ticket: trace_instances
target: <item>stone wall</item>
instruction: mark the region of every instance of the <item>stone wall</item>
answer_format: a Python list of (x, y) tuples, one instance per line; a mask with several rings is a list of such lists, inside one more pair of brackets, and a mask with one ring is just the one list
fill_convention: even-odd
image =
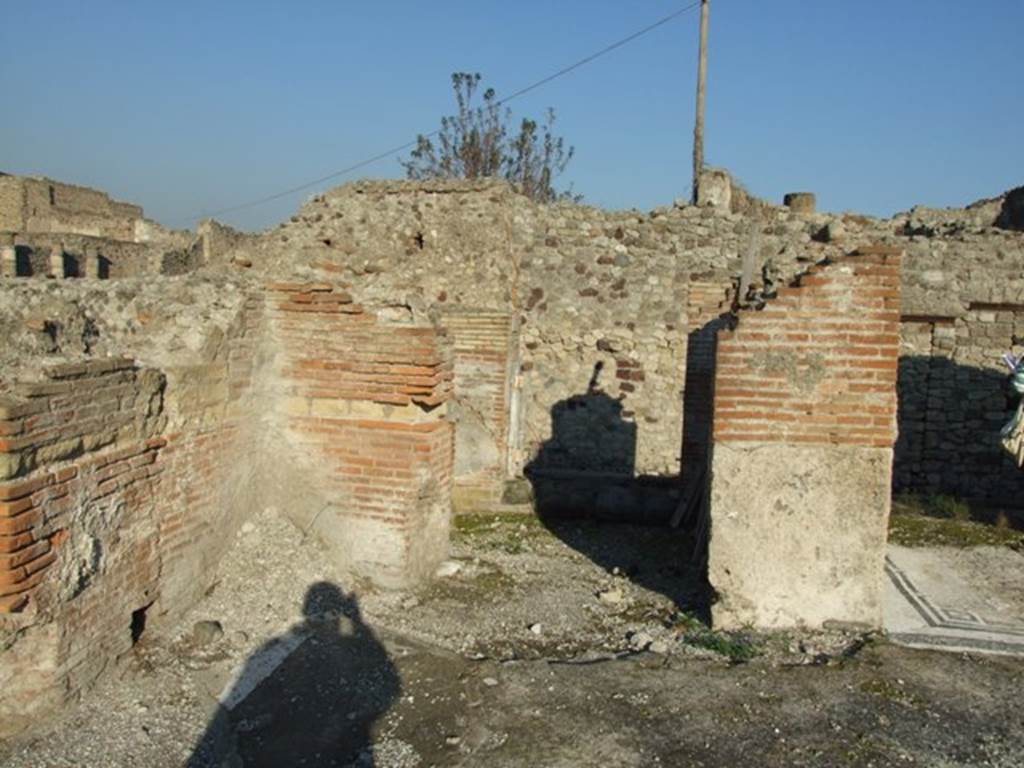
[(143, 219), (142, 207), (112, 200), (107, 194), (94, 189), (57, 182), (49, 179), (5, 176), (0, 179), (0, 229), (16, 232), (65, 233), (130, 241), (134, 241), (136, 222)]
[[(100, 313), (83, 347), (60, 343), (36, 351), (35, 333), (11, 333), (3, 357), (19, 353), (24, 365), (5, 365), (0, 376), (0, 682), (0, 731), (6, 732), (82, 693), (146, 631), (168, 627), (205, 592), (233, 533), (257, 506), (273, 505), (331, 548), (339, 567), (387, 586), (411, 584), (431, 573), (447, 551), (453, 437), (446, 411), (453, 376), (447, 338), (429, 323), (388, 325), (332, 285), (229, 283), (223, 278), (209, 282), (123, 283), (13, 281), (4, 286), (0, 326), (18, 327), (21, 312), (45, 311), (52, 328), (73, 328), (80, 314)], [(124, 295), (142, 301), (150, 290), (164, 296), (160, 309), (193, 326), (184, 336), (170, 321), (112, 322)], [(97, 357), (93, 348), (122, 347), (151, 362)], [(230, 289), (222, 306), (206, 290), (215, 286)], [(139, 320), (147, 310), (127, 310)]]
[[(515, 316), (519, 330), (507, 356), (519, 365), (508, 374), (509, 414), (507, 457), (508, 474), (585, 472), (609, 477), (677, 475), (688, 445), (694, 465), (700, 466), (706, 431), (702, 421), (711, 385), (705, 360), (713, 335), (700, 330), (731, 303), (746, 259), (751, 262), (752, 290), (763, 290), (766, 279), (780, 286), (820, 260), (841, 257), (857, 243), (880, 242), (905, 250), (904, 357), (899, 388), (915, 411), (901, 410), (908, 437), (897, 446), (895, 479), (897, 490), (1008, 499), (1018, 493), (1021, 476), (1000, 453), (997, 422), (1010, 416), (1001, 392), (1000, 357), (1012, 347), (1013, 337), (1001, 332), (1010, 321), (983, 322), (979, 307), (999, 305), (995, 317), (1004, 318), (1024, 293), (1024, 234), (992, 226), (1004, 203), (996, 200), (954, 212), (915, 209), (886, 221), (849, 214), (806, 213), (750, 201), (739, 211), (673, 205), (646, 213), (602, 210), (576, 205), (537, 206), (492, 182), (357, 182), (315, 198), (291, 220), (241, 251), (258, 268), (280, 263), (282, 248), (296, 266), (351, 281), (367, 296), (421, 313), (485, 312)], [(947, 355), (958, 369), (923, 379), (915, 373), (920, 320), (933, 317), (952, 322), (953, 336), (920, 353), (929, 360)], [(932, 433), (926, 457), (923, 440), (910, 437), (926, 421)], [(948, 474), (935, 471), (938, 465), (966, 468)], [(967, 378), (973, 393), (963, 395)]]
[(820, 627), (832, 622), (880, 627), (883, 565), (890, 497), (892, 448), (896, 435), (896, 384), (899, 343), (900, 251), (875, 246), (811, 270), (762, 309), (739, 312), (734, 330), (720, 330), (715, 375), (709, 579), (719, 599), (713, 606), (713, 619), (718, 626)]
[(24, 188), (19, 177), (0, 173), (0, 231), (14, 232), (24, 229)]

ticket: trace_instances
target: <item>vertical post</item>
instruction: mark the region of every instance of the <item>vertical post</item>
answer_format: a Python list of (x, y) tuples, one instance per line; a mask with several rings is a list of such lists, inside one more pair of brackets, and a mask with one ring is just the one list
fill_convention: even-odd
[(65, 279), (64, 258), (64, 249), (63, 245), (51, 247), (49, 259), (49, 273), (51, 277), (58, 279)]
[(17, 251), (14, 242), (13, 235), (4, 237), (0, 242), (0, 277), (17, 277)]
[(692, 202), (695, 206), (698, 201), (699, 180), (704, 166), (704, 126), (707, 59), (707, 41), (710, 0), (702, 0), (701, 7), (699, 57), (696, 114), (694, 134), (693, 165), (692, 194)]
[(99, 279), (100, 275), (99, 262), (100, 256), (98, 252), (91, 248), (84, 248), (82, 256), (82, 276), (89, 279)]

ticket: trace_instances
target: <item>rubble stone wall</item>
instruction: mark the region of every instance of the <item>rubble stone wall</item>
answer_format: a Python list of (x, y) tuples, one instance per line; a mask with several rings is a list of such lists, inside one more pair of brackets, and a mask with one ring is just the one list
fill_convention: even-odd
[[(518, 317), (517, 348), (509, 352), (520, 368), (510, 371), (509, 473), (584, 469), (599, 474), (664, 475), (678, 473), (688, 446), (697, 465), (706, 442), (698, 402), (712, 390), (703, 357), (711, 340), (698, 333), (730, 299), (748, 257), (755, 288), (762, 288), (765, 275), (781, 286), (816, 262), (843, 256), (859, 243), (880, 242), (905, 250), (903, 299), (905, 349), (899, 387), (905, 402), (918, 404), (899, 413), (907, 436), (896, 449), (896, 490), (996, 498), (1017, 495), (1022, 477), (1000, 453), (997, 422), (1009, 417), (999, 376), (1001, 355), (1014, 347), (1005, 316), (1024, 294), (1024, 235), (994, 226), (1000, 202), (951, 211), (916, 209), (885, 221), (851, 214), (804, 213), (759, 203), (734, 211), (688, 206), (662, 207), (651, 212), (607, 211), (576, 205), (536, 206), (496, 182), (357, 182), (315, 198), (290, 221), (266, 235), (266, 247), (283, 248), (314, 273), (340, 275), (371, 297), (425, 313), (471, 311), (506, 313)], [(924, 395), (914, 356), (921, 316), (952, 322), (954, 335), (923, 353), (928, 359), (950, 357), (957, 374), (925, 377), (931, 395)], [(552, 418), (572, 408), (571, 430), (591, 447), (564, 445), (569, 434), (558, 434)], [(998, 305), (995, 322), (984, 321), (971, 307)], [(708, 311), (687, 292), (714, 295)], [(247, 255), (260, 266), (260, 245), (246, 244)], [(923, 452), (922, 422), (932, 431), (926, 456)], [(610, 442), (594, 438), (610, 431), (618, 435)], [(596, 369), (599, 393), (588, 388)], [(686, 426), (682, 410), (696, 408)], [(966, 469), (944, 474), (938, 465)], [(586, 396), (604, 393), (606, 402)], [(686, 358), (699, 367), (688, 372)]]
[(16, 232), (44, 232), (76, 234), (130, 241), (135, 239), (135, 222), (143, 218), (143, 208), (131, 204), (115, 201), (99, 190), (57, 182), (49, 179), (6, 176), (0, 179), (0, 229)]
[(896, 384), (899, 346), (900, 251), (875, 246), (807, 272), (795, 285), (784, 288), (761, 310), (739, 312), (734, 330), (720, 330), (716, 367), (711, 483), (711, 532), (708, 576), (719, 598), (711, 610), (719, 626), (820, 627), (830, 622), (880, 626), (883, 565), (890, 501), (892, 447), (896, 437)]

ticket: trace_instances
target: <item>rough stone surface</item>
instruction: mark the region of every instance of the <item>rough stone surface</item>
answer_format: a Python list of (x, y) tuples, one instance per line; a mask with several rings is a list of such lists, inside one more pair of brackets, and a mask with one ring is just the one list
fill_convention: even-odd
[[(715, 406), (715, 340), (736, 300), (770, 318), (794, 291), (827, 279), (811, 265), (843, 261), (850, 250), (874, 241), (904, 251), (904, 289), (898, 301), (879, 287), (887, 323), (901, 321), (900, 412), (862, 410), (841, 417), (879, 419), (869, 426), (839, 423), (836, 412), (814, 414), (837, 447), (848, 437), (885, 440), (899, 418), (894, 474), (897, 489), (1015, 499), (1024, 488), (1024, 475), (1001, 456), (996, 433), (1006, 415), (999, 357), (1021, 339), (1024, 239), (1014, 228), (1015, 195), (944, 211), (917, 208), (884, 221), (850, 214), (799, 213), (753, 200), (735, 185), (728, 207), (669, 206), (645, 213), (570, 205), (538, 206), (495, 182), (357, 182), (312, 198), (288, 223), (254, 237), (208, 222), (199, 237), (165, 231), (97, 192), (2, 178), (0, 211), (22, 210), (30, 191), (46, 220), (4, 215), (0, 286), (0, 632), (5, 715), (27, 715), (88, 691), (143, 632), (166, 632), (211, 586), (216, 564), (253, 510), (270, 502), (352, 573), (402, 587), (432, 575), (446, 555), (450, 496), (480, 507), (499, 500), (507, 479), (526, 476), (540, 505), (553, 496), (567, 508), (640, 521), (664, 520), (681, 496), (678, 476), (706, 461), (714, 424), (699, 419)], [(829, 360), (820, 348), (795, 355), (753, 357), (763, 372), (814, 384)], [(833, 476), (808, 457), (816, 485), (799, 509), (806, 513)], [(518, 615), (516, 632), (541, 623), (545, 642), (559, 630), (550, 617)], [(753, 260), (748, 293), (736, 297), (739, 274)], [(876, 495), (878, 474), (864, 475), (860, 497)], [(773, 422), (761, 436), (801, 434)], [(766, 490), (765, 499), (792, 498), (781, 484)], [(834, 305), (807, 309), (807, 319), (820, 320)], [(857, 346), (845, 338), (827, 342), (829, 350)], [(886, 393), (897, 369), (884, 360)], [(879, 345), (896, 344), (895, 329)]]
[(882, 572), (886, 536), (891, 450), (852, 447), (814, 448), (783, 445), (747, 447), (735, 444), (716, 445), (711, 495), (713, 515), (709, 557), (709, 578), (720, 598), (712, 607), (715, 627), (821, 627), (830, 621), (874, 627), (881, 627)]

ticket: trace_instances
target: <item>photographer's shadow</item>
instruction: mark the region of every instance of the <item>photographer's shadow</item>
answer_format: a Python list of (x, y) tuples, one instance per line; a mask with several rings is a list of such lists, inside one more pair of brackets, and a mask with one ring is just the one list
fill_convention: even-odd
[(396, 668), (373, 630), (363, 622), (355, 596), (328, 582), (319, 582), (308, 588), (303, 605), (304, 620), (285, 634), (270, 641), (250, 657), (228, 691), (186, 766), (190, 768), (208, 767), (353, 766), (372, 768), (375, 764), (372, 747), (374, 725), (400, 697), (401, 681)]

